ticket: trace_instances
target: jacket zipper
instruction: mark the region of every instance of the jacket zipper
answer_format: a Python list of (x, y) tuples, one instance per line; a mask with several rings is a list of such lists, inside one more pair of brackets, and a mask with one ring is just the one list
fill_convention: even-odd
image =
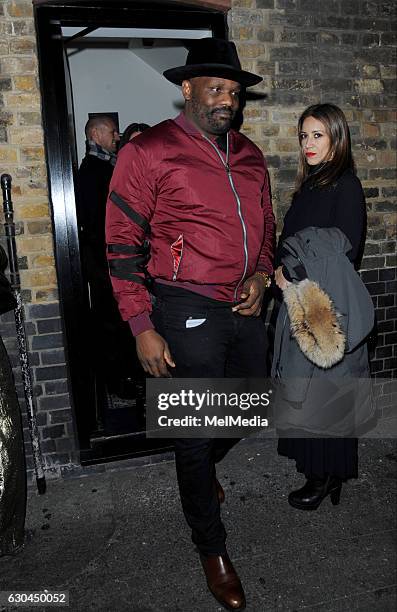
[(237, 301), (237, 293), (239, 288), (245, 277), (248, 266), (247, 231), (241, 209), (241, 202), (234, 184), (229, 163), (229, 132), (226, 135), (227, 140), (226, 161), (223, 158), (217, 147), (210, 139), (203, 135), (203, 138), (209, 142), (216, 152), (222, 163), (225, 168), (227, 176), (237, 204), (237, 209), (243, 232), (244, 257), (245, 259), (243, 273), (234, 291), (234, 301)]

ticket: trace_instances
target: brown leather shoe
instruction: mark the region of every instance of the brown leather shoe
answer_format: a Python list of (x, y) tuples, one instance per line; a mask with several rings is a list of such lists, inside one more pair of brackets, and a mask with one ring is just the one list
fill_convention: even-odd
[(224, 503), (225, 499), (225, 494), (223, 489), (217, 478), (215, 478), (215, 483), (218, 499), (220, 504)]
[(223, 605), (227, 610), (238, 611), (245, 609), (246, 605), (245, 595), (239, 578), (227, 553), (222, 555), (216, 555), (204, 556), (200, 555), (200, 559), (207, 579), (207, 584), (209, 589), (217, 601)]

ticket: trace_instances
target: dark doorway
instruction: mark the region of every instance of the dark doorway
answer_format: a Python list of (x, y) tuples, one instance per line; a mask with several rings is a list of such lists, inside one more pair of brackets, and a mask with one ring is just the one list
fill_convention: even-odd
[[(163, 119), (164, 103), (157, 116), (153, 108), (151, 118), (142, 115), (140, 110), (135, 116), (132, 97), (130, 122), (118, 107), (116, 94), (111, 108), (106, 100), (98, 106), (99, 91), (92, 92), (92, 103), (87, 97), (87, 88), (79, 86), (79, 70), (84, 72), (84, 61), (97, 61), (96, 52), (103, 58), (110, 52), (129, 61), (133, 56), (148, 65), (147, 82), (151, 84), (150, 71), (174, 66), (174, 57), (187, 47), (189, 38), (212, 35), (219, 37), (227, 37), (226, 17), (223, 12), (170, 2), (101, 1), (93, 2), (39, 2), (34, 6), (38, 41), (39, 63), (50, 199), (53, 217), (56, 261), (73, 407), (79, 440), (82, 464), (162, 451), (170, 446), (166, 441), (146, 438), (144, 411), (144, 377), (136, 361), (125, 374), (120, 388), (112, 389), (97, 367), (92, 342), (92, 304), (89, 285), (82, 264), (81, 235), (78, 214), (77, 172), (82, 155), (81, 143), (84, 139), (81, 128), (83, 117), (88, 118), (87, 113), (118, 112), (121, 131), (133, 120), (154, 123)], [(165, 58), (168, 53), (170, 65), (160, 66), (159, 57)], [(122, 64), (116, 60), (115, 70)], [(129, 341), (133, 351), (133, 336)]]

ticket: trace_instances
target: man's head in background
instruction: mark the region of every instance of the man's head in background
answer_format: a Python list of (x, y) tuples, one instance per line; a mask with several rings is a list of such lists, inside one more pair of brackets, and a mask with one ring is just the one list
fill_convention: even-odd
[(89, 119), (85, 127), (85, 132), (87, 140), (94, 142), (107, 151), (115, 153), (117, 149), (117, 143), (121, 140), (115, 122), (111, 117), (101, 116), (97, 116)]

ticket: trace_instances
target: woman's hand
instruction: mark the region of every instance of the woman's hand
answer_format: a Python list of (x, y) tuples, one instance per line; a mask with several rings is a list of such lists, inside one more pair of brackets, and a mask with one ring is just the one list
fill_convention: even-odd
[(282, 266), (280, 266), (276, 269), (275, 274), (275, 282), (279, 289), (284, 290), (287, 286), (291, 284), (290, 282), (286, 280), (283, 274), (282, 270)]

